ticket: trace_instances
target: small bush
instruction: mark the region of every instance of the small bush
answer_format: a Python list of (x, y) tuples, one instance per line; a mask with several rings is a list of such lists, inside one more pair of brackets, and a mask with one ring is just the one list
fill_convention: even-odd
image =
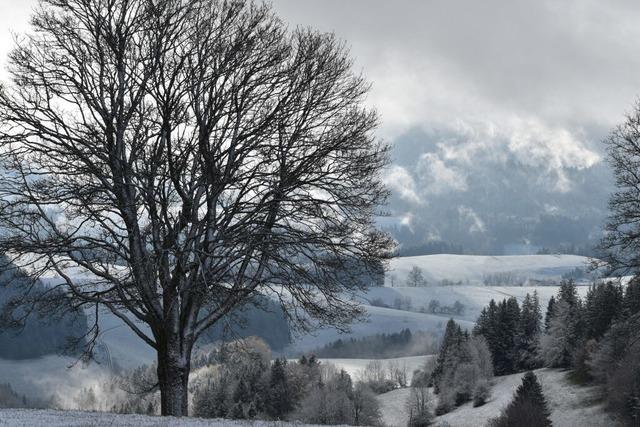
[(418, 369), (413, 372), (411, 383), (411, 387), (432, 387), (432, 377), (431, 372), (427, 372), (423, 370)]
[(383, 380), (376, 380), (365, 382), (365, 383), (374, 393), (378, 394), (382, 394), (396, 389), (397, 387), (396, 382), (390, 379), (385, 379)]
[(473, 393), (473, 407), (478, 407), (483, 405), (487, 402), (491, 395), (490, 385), (488, 381), (484, 380), (479, 382), (476, 386)]
[(429, 402), (431, 397), (428, 388), (424, 387), (413, 388), (409, 399), (407, 402), (407, 411), (409, 415), (408, 427), (425, 427), (431, 425), (433, 418), (433, 414), (430, 409)]

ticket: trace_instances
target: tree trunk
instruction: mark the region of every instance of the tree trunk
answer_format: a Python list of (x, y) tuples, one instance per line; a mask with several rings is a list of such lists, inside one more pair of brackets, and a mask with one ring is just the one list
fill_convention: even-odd
[(179, 342), (169, 342), (164, 346), (159, 347), (157, 356), (158, 360), (157, 375), (161, 396), (161, 415), (166, 416), (178, 416), (176, 417), (188, 416), (188, 386), (190, 367), (190, 350), (182, 349)]

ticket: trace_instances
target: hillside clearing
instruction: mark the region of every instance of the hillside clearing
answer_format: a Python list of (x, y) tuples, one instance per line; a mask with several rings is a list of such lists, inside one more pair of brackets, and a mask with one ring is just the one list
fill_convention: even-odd
[[(535, 371), (542, 385), (551, 413), (551, 418), (555, 427), (611, 427), (620, 426), (612, 414), (605, 412), (603, 404), (598, 400), (598, 391), (596, 387), (574, 385), (568, 380), (566, 371), (545, 368)], [(446, 422), (453, 427), (482, 427), (492, 418), (499, 416), (503, 408), (507, 406), (511, 400), (516, 389), (521, 382), (522, 373), (495, 378), (492, 390), (492, 397), (487, 404), (473, 409), (471, 401), (447, 414), (436, 418), (435, 425), (441, 422)], [(410, 389), (399, 389), (379, 396), (383, 420), (388, 426), (403, 427), (407, 424), (406, 402), (410, 394)]]

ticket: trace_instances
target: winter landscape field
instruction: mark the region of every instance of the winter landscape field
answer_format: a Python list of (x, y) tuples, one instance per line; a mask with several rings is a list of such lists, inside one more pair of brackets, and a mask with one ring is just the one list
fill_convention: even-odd
[(403, 0), (0, 0), (0, 426), (146, 426), (599, 427), (640, 427), (640, 24), (640, 5), (630, 0), (566, 2)]
[[(500, 300), (513, 297), (521, 303), (527, 294), (538, 293), (541, 306), (546, 306), (550, 298), (558, 293), (558, 285), (531, 286), (528, 282), (517, 285), (491, 286), (482, 284), (483, 278), (505, 272), (518, 272), (518, 277), (534, 277), (538, 280), (560, 281), (563, 274), (588, 267), (589, 258), (555, 255), (495, 257), (455, 256), (438, 255), (393, 259), (388, 274), (397, 274), (404, 268), (419, 267), (426, 277), (439, 277), (453, 281), (460, 280), (459, 271), (464, 271), (467, 283), (455, 285), (432, 284), (420, 287), (396, 286), (391, 288), (388, 279), (383, 287), (373, 287), (359, 297), (367, 313), (366, 319), (353, 325), (350, 333), (342, 334), (332, 329), (319, 330), (295, 340), (282, 350), (285, 354), (309, 353), (338, 339), (360, 338), (383, 333), (395, 333), (405, 329), (428, 332), (439, 339), (444, 332), (447, 321), (452, 317), (465, 329), (471, 331), (480, 312), (492, 300)], [(227, 421), (187, 420), (162, 420), (152, 417), (77, 412), (82, 406), (82, 390), (97, 390), (113, 375), (113, 366), (130, 369), (154, 362), (152, 353), (118, 318), (103, 316), (101, 343), (109, 356), (100, 363), (85, 364), (73, 357), (52, 355), (26, 360), (0, 360), (0, 383), (8, 383), (16, 393), (43, 401), (54, 400), (59, 410), (9, 410), (0, 412), (7, 425), (31, 425), (44, 419), (48, 425), (222, 425)], [(603, 407), (589, 387), (576, 387), (567, 380), (567, 371), (547, 370), (540, 373), (543, 387), (567, 399), (550, 401), (552, 419), (559, 425), (580, 425), (586, 419), (604, 426), (614, 418), (604, 412)], [(493, 398), (479, 409), (467, 404), (437, 419), (453, 426), (481, 425), (498, 416), (516, 390), (521, 373), (493, 379)], [(373, 362), (378, 364), (383, 372), (393, 367), (405, 370), (407, 384), (411, 384), (413, 373), (436, 359), (434, 354), (387, 359), (355, 358), (319, 358), (319, 363), (343, 370), (355, 381), (367, 380), (366, 369)], [(389, 426), (405, 426), (408, 419), (407, 404), (412, 388), (399, 388), (377, 395), (382, 422)], [(464, 312), (457, 314), (424, 313), (431, 300), (438, 300), (442, 306), (452, 306), (457, 300), (465, 306)], [(579, 296), (585, 298), (589, 286), (576, 287)], [(411, 302), (410, 306), (394, 307), (398, 299)], [(201, 370), (194, 373), (196, 378), (202, 375)], [(430, 403), (435, 408), (436, 396)]]

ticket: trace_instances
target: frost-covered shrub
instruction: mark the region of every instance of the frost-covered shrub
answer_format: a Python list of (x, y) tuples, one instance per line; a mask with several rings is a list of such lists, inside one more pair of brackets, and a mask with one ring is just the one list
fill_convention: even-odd
[(635, 317), (628, 320), (614, 324), (592, 352), (587, 362), (591, 374), (597, 382), (604, 385), (607, 404), (610, 409), (623, 417), (629, 425), (638, 425), (640, 421), (640, 360), (637, 355), (640, 351), (640, 340), (639, 325), (640, 319)]
[(338, 371), (327, 369), (324, 382), (315, 384), (308, 394), (303, 398), (298, 407), (290, 417), (293, 420), (311, 424), (333, 425), (337, 424), (360, 425), (370, 425), (374, 426), (380, 424), (380, 415), (379, 404), (372, 391), (363, 384), (359, 384), (354, 388), (350, 377), (344, 370)]
[(430, 395), (428, 388), (424, 387), (417, 387), (412, 389), (407, 405), (407, 411), (409, 415), (408, 427), (425, 427), (430, 425), (434, 417), (429, 407)]
[(454, 322), (450, 321), (447, 327), (441, 351), (437, 359), (437, 363), (432, 376), (436, 392), (439, 396), (436, 414), (441, 415), (466, 402), (473, 398), (473, 394), (478, 383), (490, 379), (493, 375), (492, 357), (485, 338), (481, 336), (470, 337), (459, 328)]
[(473, 406), (478, 407), (483, 405), (487, 402), (491, 395), (491, 388), (489, 382), (486, 380), (482, 380), (477, 383), (473, 393)]

